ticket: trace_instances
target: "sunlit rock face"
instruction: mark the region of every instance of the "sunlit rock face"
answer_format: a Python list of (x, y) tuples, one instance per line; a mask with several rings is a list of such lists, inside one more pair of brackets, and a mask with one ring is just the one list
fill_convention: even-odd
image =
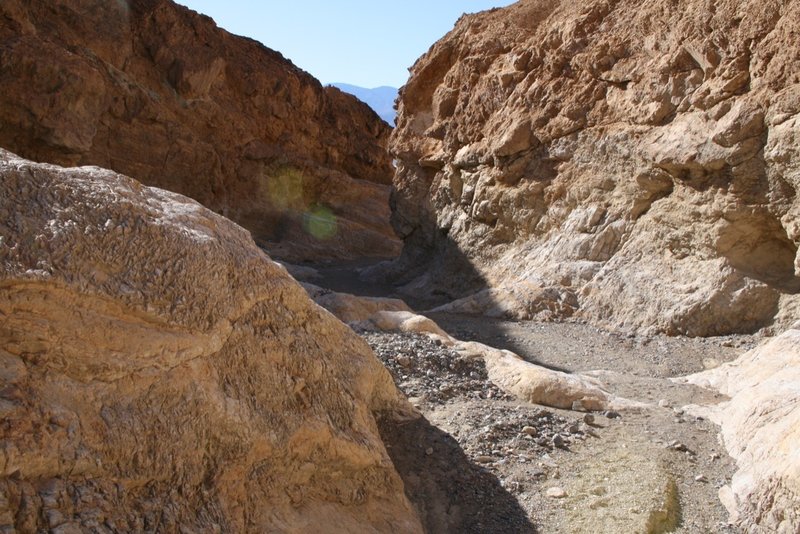
[(412, 409), (366, 343), (343, 324), (314, 303), (282, 267), (270, 260), (242, 228), (181, 195), (145, 186), (132, 179), (97, 167), (70, 169), (32, 163), (0, 149), (0, 513), (0, 531), (15, 532), (422, 532), (378, 432), (375, 417), (395, 418), (408, 415)]
[(509, 7), (466, 17), (413, 66), (411, 79), (401, 92), (398, 122), (389, 146), (398, 163), (393, 223), (405, 242), (403, 257), (388, 273), (408, 283), (407, 292), (438, 294), (455, 301), (446, 309), (518, 317), (560, 318), (575, 316), (621, 330), (702, 336), (786, 326), (800, 315), (800, 203), (796, 194), (800, 181), (800, 59), (797, 52), (800, 11), (798, 2), (598, 1), (580, 2), (524, 0)]
[(232, 35), (216, 27), (212, 20), (166, 0), (61, 0), (54, 2), (2, 1), (0, 9), (0, 145), (33, 160), (67, 165), (92, 164), (120, 171), (145, 183), (184, 194), (246, 227), (273, 252), (294, 260), (330, 257), (394, 256), (401, 247), (389, 224), (389, 186), (393, 171), (385, 147), (390, 128), (362, 102), (331, 87), (325, 87), (280, 55), (254, 41)]
[(715, 369), (686, 377), (685, 381), (717, 390), (731, 399), (720, 404), (706, 407), (689, 407), (709, 417), (722, 427), (722, 438), (728, 451), (737, 461), (739, 469), (728, 485), (721, 487), (720, 498), (731, 513), (733, 521), (748, 528), (747, 532), (766, 532), (793, 533), (800, 529), (800, 383), (800, 322), (778, 336), (769, 340), (732, 362)]

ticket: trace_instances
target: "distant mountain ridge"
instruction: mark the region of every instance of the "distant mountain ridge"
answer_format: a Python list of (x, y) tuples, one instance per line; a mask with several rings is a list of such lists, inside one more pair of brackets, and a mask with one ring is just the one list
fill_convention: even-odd
[(394, 128), (396, 113), (394, 107), (394, 103), (398, 95), (399, 88), (383, 86), (375, 88), (366, 88), (344, 83), (332, 83), (331, 85), (345, 92), (355, 96), (367, 104), (385, 121)]

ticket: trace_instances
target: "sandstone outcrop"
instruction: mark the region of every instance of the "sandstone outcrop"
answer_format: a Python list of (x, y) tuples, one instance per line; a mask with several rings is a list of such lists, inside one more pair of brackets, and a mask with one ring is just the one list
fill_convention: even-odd
[(800, 184), (800, 59), (796, 37), (800, 29), (800, 4), (795, 0), (780, 2), (672, 2), (523, 0), (507, 8), (466, 16), (413, 66), (410, 80), (400, 93), (398, 122), (389, 146), (398, 163), (395, 181), (393, 224), (406, 243), (401, 260), (370, 273), (393, 277), (413, 292), (443, 293), (448, 300), (465, 298), (448, 309), (524, 318), (560, 318), (576, 316), (620, 330), (701, 336), (784, 328), (800, 317), (800, 201), (796, 195)]
[(0, 496), (0, 530), (71, 532), (149, 531), (158, 532), (421, 532), (420, 524), (378, 433), (375, 417), (403, 418), (413, 411), (365, 342), (308, 298), (303, 289), (255, 245), (247, 231), (189, 199), (96, 167), (69, 169), (30, 162), (0, 150)]
[(713, 370), (685, 377), (684, 381), (716, 390), (730, 397), (728, 402), (698, 410), (721, 426), (723, 440), (731, 456), (737, 460), (739, 469), (728, 486), (721, 488), (720, 497), (731, 513), (733, 520), (747, 528), (749, 532), (768, 532), (793, 533), (800, 530), (800, 416), (800, 322), (781, 335), (764, 343), (735, 361)]
[(96, 165), (126, 174), (144, 183), (187, 195), (249, 229), (259, 245), (265, 245), (271, 252), (294, 260), (397, 255), (401, 246), (389, 223), (389, 187), (393, 171), (385, 147), (390, 129), (368, 106), (332, 87), (325, 87), (278, 54), (254, 41), (228, 34), (208, 18), (166, 0), (28, 2), (21, 0), (3, 0), (0, 11), (0, 146), (33, 160), (64, 165)]

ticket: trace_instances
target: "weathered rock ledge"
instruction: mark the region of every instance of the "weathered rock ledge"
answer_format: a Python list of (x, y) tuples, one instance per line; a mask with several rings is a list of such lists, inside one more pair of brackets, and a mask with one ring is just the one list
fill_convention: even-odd
[(731, 456), (737, 459), (739, 469), (731, 483), (720, 490), (720, 497), (731, 514), (733, 521), (747, 527), (749, 532), (766, 532), (793, 533), (800, 529), (800, 419), (800, 322), (779, 336), (764, 343), (735, 361), (709, 371), (689, 376), (681, 380), (718, 391), (730, 397), (729, 401), (716, 406), (704, 407), (695, 406), (690, 409), (709, 417), (721, 426), (723, 440)]

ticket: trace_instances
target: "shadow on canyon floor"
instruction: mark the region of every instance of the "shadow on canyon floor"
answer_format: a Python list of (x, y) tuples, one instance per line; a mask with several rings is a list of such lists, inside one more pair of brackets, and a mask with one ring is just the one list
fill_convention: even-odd
[[(393, 260), (367, 260), (308, 264), (320, 273), (321, 277), (310, 282), (334, 291), (369, 297), (386, 297), (402, 299), (413, 309), (432, 318), (452, 336), (464, 341), (477, 341), (494, 347), (511, 351), (531, 362), (549, 369), (568, 373), (574, 370), (555, 365), (537, 357), (537, 351), (533, 351), (516, 336), (510, 334), (507, 328), (509, 321), (498, 318), (447, 313), (432, 313), (428, 311), (436, 307), (487, 288), (488, 284), (471, 262), (452, 242), (446, 241), (446, 253), (431, 258), (420, 255), (413, 259), (403, 256)], [(481, 328), (472, 328), (476, 319), (481, 321)]]
[(537, 533), (536, 529), (515, 497), (504, 488), (497, 477), (485, 468), (471, 462), (454, 438), (432, 424), (424, 417), (408, 422), (380, 421), (379, 429), (390, 456), (405, 485), (407, 494), (417, 510), (427, 532), (438, 533), (479, 534), (492, 532)]

